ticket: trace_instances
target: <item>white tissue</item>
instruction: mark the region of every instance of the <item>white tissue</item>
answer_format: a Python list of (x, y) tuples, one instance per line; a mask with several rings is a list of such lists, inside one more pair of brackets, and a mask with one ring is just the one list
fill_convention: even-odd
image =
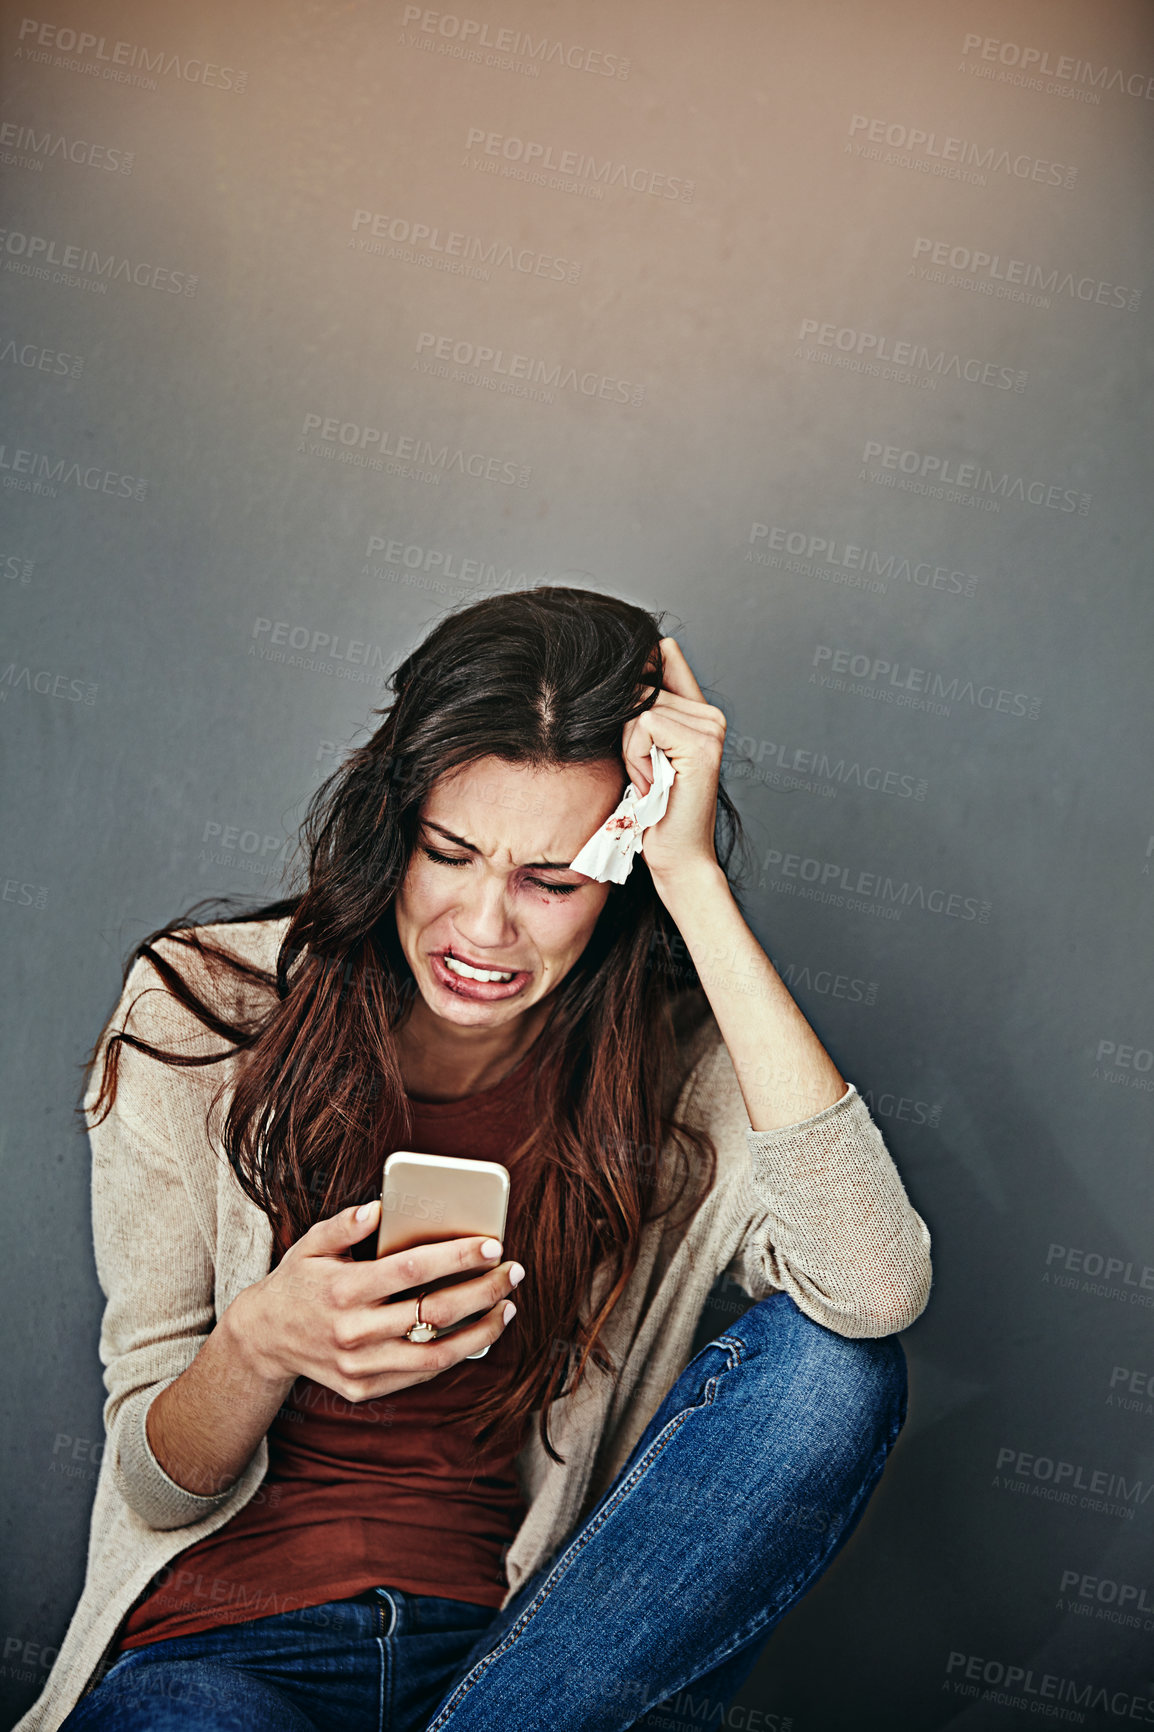
[(570, 868), (601, 882), (624, 883), (631, 870), (635, 854), (643, 849), (643, 832), (664, 816), (675, 773), (673, 766), (660, 747), (652, 745), (650, 751), (652, 770), (652, 786), (647, 794), (641, 796), (631, 781), (628, 785), (622, 799), (615, 810), (570, 863)]

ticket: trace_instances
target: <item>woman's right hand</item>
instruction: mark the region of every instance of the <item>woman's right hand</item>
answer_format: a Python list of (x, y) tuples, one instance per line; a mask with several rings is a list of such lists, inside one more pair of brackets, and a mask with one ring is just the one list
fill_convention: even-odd
[[(356, 1404), (430, 1379), (498, 1339), (516, 1312), (509, 1295), (525, 1273), (519, 1264), (500, 1261), (502, 1247), (496, 1240), (473, 1236), (419, 1246), (375, 1260), (353, 1260), (350, 1248), (379, 1229), (380, 1200), (315, 1223), (286, 1253), (265, 1278), (242, 1292), (224, 1315), (258, 1378), (287, 1392), (297, 1377), (304, 1376)], [(483, 1317), (446, 1337), (424, 1344), (412, 1343), (404, 1334), (416, 1319), (414, 1298), (392, 1303), (391, 1295), (469, 1270), (472, 1277), (429, 1294), (421, 1302), (421, 1318), (440, 1330), (481, 1310)]]

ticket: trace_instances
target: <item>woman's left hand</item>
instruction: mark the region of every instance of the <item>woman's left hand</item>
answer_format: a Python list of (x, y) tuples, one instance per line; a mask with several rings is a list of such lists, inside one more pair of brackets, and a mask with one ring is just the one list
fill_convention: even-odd
[(655, 744), (664, 751), (676, 772), (664, 816), (644, 831), (642, 853), (661, 895), (681, 878), (687, 879), (703, 865), (717, 867), (714, 837), (719, 779), (727, 724), (723, 712), (706, 700), (677, 642), (669, 636), (659, 641), (663, 665), (663, 687), (653, 707), (624, 726), (621, 749), (629, 777), (642, 795), (648, 792), (652, 782), (650, 748)]

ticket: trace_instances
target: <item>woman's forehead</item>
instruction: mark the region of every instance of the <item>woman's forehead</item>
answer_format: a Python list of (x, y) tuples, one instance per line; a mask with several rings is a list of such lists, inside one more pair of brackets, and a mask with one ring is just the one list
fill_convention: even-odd
[(536, 767), (487, 756), (439, 777), (422, 806), (421, 817), (450, 831), (486, 854), (508, 851), (515, 858), (537, 862), (570, 860), (619, 801), (623, 786), (622, 767), (607, 760), (593, 763)]

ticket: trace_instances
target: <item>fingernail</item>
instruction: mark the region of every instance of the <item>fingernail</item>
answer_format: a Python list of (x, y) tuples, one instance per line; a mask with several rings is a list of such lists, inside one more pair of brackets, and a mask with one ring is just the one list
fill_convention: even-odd
[(376, 1202), (369, 1202), (358, 1207), (355, 1213), (355, 1220), (359, 1222), (367, 1221), (372, 1213), (376, 1206)]
[(487, 1259), (494, 1259), (500, 1256), (502, 1248), (500, 1242), (494, 1239), (488, 1239), (482, 1243), (480, 1250), (481, 1256)]
[(517, 1308), (510, 1300), (505, 1305), (503, 1312), (503, 1322), (507, 1325), (516, 1314)]
[(514, 1262), (510, 1267), (509, 1274), (509, 1278), (511, 1286), (516, 1286), (524, 1279), (525, 1271), (523, 1267), (518, 1263)]

